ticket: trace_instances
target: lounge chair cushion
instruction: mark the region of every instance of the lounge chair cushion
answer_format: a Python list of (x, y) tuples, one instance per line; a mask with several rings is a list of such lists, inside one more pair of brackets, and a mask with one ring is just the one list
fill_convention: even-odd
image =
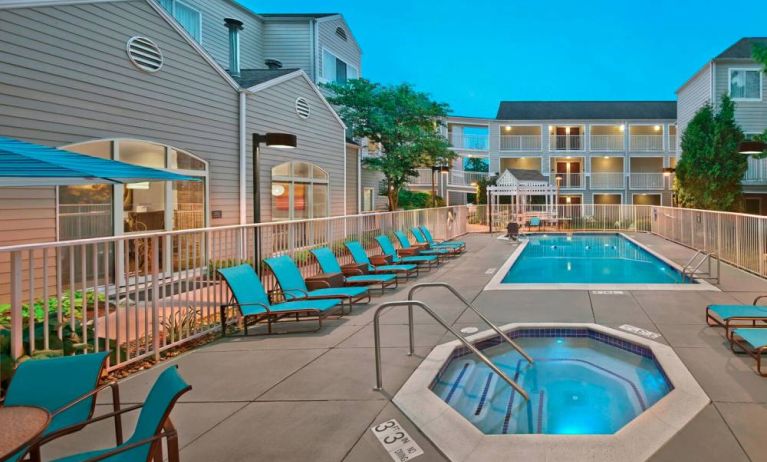
[(362, 275), (350, 276), (346, 278), (346, 281), (352, 283), (381, 283), (388, 282), (395, 279), (397, 275), (389, 274), (368, 274), (366, 275)]
[(287, 295), (289, 294), (299, 298), (303, 296), (308, 290), (302, 274), (291, 257), (284, 255), (277, 256), (265, 259), (264, 261), (269, 267), (276, 278), (283, 293)]
[(269, 308), (273, 312), (293, 311), (306, 309), (307, 310), (315, 310), (321, 312), (325, 312), (330, 310), (342, 302), (340, 299), (324, 299), (320, 300), (302, 300), (290, 301), (273, 305)]
[(248, 304), (262, 303), (260, 304), (270, 305), (268, 296), (255, 270), (247, 263), (232, 267), (219, 269), (218, 271), (225, 279), (233, 295), (236, 302), (243, 305), (241, 309), (256, 309), (256, 306)]
[(308, 292), (308, 297), (331, 297), (335, 296), (342, 297), (355, 297), (365, 295), (369, 290), (365, 287), (333, 287), (329, 288), (325, 288), (314, 290)]
[(738, 328), (733, 330), (733, 334), (739, 336), (754, 348), (758, 348), (767, 346), (767, 329), (763, 328)]
[(723, 320), (742, 317), (747, 318), (767, 318), (767, 307), (751, 305), (709, 305), (708, 310), (713, 313)]
[(378, 271), (387, 272), (414, 271), (418, 266), (414, 264), (401, 264), (399, 265), (383, 265), (375, 267), (374, 270)]
[(421, 256), (413, 256), (399, 257), (393, 261), (398, 262), (400, 261), (407, 263), (420, 263), (433, 262), (437, 260), (437, 256), (427, 255)]
[(438, 246), (428, 250), (423, 250), (419, 251), (420, 255), (443, 255), (451, 253), (451, 250), (447, 248), (440, 248)]
[(425, 238), (430, 245), (444, 244), (445, 245), (465, 246), (465, 242), (461, 241), (444, 241), (439, 243), (435, 241), (432, 235), (427, 227), (423, 226), (420, 228)]
[(326, 247), (316, 248), (310, 251), (315, 257), (324, 273), (341, 273), (342, 269), (336, 257), (330, 249)]

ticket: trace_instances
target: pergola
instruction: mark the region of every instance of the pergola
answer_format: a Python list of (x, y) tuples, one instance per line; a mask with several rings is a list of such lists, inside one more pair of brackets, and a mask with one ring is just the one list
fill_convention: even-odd
[[(489, 206), (490, 222), (490, 231), (492, 232), (494, 217), (503, 222), (514, 221), (518, 223), (523, 223), (530, 217), (535, 216), (545, 220), (556, 220), (557, 214), (557, 189), (555, 185), (551, 185), (546, 177), (536, 170), (506, 169), (497, 180), (496, 185), (487, 187), (487, 198)], [(511, 198), (509, 208), (505, 210), (500, 208), (500, 199), (503, 195)], [(531, 208), (531, 197), (545, 197), (543, 204), (537, 204)]]

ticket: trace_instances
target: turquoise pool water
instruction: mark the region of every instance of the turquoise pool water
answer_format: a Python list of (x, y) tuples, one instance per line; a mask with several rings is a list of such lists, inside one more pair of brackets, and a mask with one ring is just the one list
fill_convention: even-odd
[(613, 434), (668, 393), (672, 388), (650, 352), (639, 347), (636, 353), (605, 341), (606, 335), (590, 333), (581, 336), (559, 335), (548, 337), (522, 337), (515, 340), (536, 360), (531, 366), (515, 351), (504, 343), (484, 349), (484, 353), (504, 372), (519, 383), (530, 394), (530, 401), (526, 400), (472, 355), (454, 358), (433, 384), (432, 391), (486, 434)]
[(534, 234), (529, 236), (529, 242), (503, 279), (501, 283), (571, 283), (594, 284), (680, 284), (684, 282), (680, 272), (619, 234)]

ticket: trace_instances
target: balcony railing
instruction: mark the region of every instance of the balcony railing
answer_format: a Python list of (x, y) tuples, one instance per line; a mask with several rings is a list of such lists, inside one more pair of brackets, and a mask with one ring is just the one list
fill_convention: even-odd
[(747, 160), (748, 162), (748, 168), (743, 178), (742, 183), (748, 185), (762, 185), (767, 184), (767, 159), (757, 159), (749, 156)]
[(585, 188), (585, 175), (582, 173), (568, 173), (570, 174), (556, 173), (552, 172), (549, 177), (550, 183), (556, 185), (556, 179), (558, 175), (561, 179), (559, 186), (563, 189), (581, 189)]
[(622, 135), (591, 135), (591, 151), (622, 151), (625, 149), (624, 136)]
[(630, 185), (631, 189), (648, 190), (661, 190), (665, 188), (664, 173), (630, 173)]
[(669, 134), (669, 141), (668, 150), (671, 152), (676, 152), (676, 146), (677, 140), (676, 135)]
[(663, 135), (630, 135), (630, 149), (633, 151), (648, 152), (663, 151)]
[(541, 151), (541, 135), (501, 135), (500, 142), (500, 150), (505, 151)]
[(473, 186), (477, 184), (480, 180), (487, 178), (488, 174), (487, 172), (464, 171), (458, 170), (451, 170), (449, 180), (449, 185), (464, 186)]
[(550, 135), (550, 150), (555, 151), (580, 151), (585, 149), (584, 135), (576, 134), (569, 135)]
[(625, 184), (625, 174), (621, 172), (593, 172), (590, 174), (591, 182), (591, 189), (597, 190), (614, 189), (623, 189)]
[(484, 151), (488, 150), (488, 135), (460, 134), (449, 133), (448, 138), (451, 144), (454, 148), (468, 150), (480, 150)]

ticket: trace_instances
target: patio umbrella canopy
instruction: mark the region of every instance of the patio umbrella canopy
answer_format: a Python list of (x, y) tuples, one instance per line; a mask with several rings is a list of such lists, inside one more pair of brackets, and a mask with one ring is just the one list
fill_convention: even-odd
[(0, 186), (51, 186), (89, 184), (119, 184), (152, 181), (199, 181), (198, 178), (181, 175), (161, 170), (139, 166), (117, 161), (99, 158), (4, 137), (0, 137)]

